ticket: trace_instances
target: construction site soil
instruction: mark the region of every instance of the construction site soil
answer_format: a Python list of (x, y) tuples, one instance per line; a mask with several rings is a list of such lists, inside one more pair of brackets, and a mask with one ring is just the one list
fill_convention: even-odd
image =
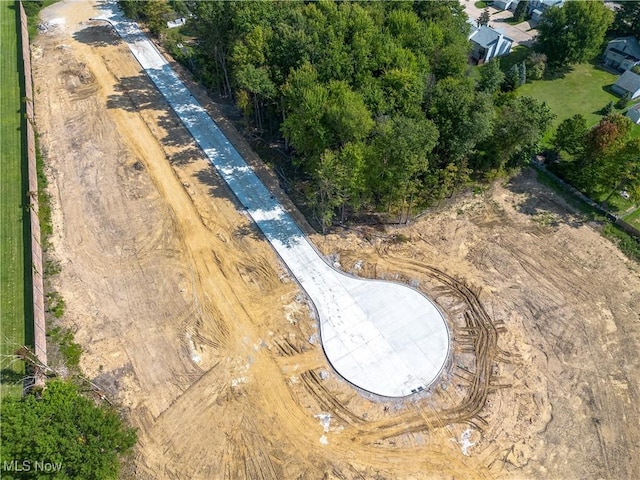
[[(351, 274), (404, 281), (428, 294), (445, 313), (452, 335), (452, 357), (447, 369), (430, 390), (404, 399), (381, 399), (357, 390), (334, 373), (323, 354), (316, 321), (303, 293), (253, 225), (124, 45), (107, 26), (88, 20), (95, 12), (90, 2), (60, 1), (42, 12), (43, 29), (32, 45), (37, 124), (52, 195), (54, 234), (49, 255), (61, 263), (61, 272), (52, 281), (67, 303), (63, 321), (83, 348), (81, 371), (122, 407), (140, 434), (134, 461), (124, 475), (142, 479), (220, 479), (635, 478), (640, 474), (640, 317), (640, 269), (528, 171), (482, 192), (463, 196), (403, 227), (362, 227), (309, 236), (324, 254)], [(194, 94), (291, 211), (294, 207), (277, 187), (277, 181), (204, 91), (194, 86)]]

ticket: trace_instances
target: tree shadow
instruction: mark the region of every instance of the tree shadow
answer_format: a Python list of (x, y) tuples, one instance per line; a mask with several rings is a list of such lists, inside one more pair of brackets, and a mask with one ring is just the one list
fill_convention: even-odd
[(543, 75), (543, 80), (550, 81), (565, 78), (566, 75), (570, 73), (574, 70), (573, 66), (566, 64), (562, 64), (564, 65), (559, 65), (549, 66), (545, 72), (544, 77)]
[(84, 44), (95, 47), (102, 47), (110, 45), (119, 45), (122, 41), (118, 35), (116, 34), (111, 26), (107, 24), (101, 24), (99, 25), (92, 25), (76, 32), (72, 35), (75, 40)]
[(245, 210), (245, 208), (238, 199), (226, 183), (220, 176), (214, 166), (209, 163), (208, 166), (202, 169), (196, 173), (196, 178), (202, 183), (208, 186), (208, 193), (211, 197), (218, 198), (224, 198), (229, 200), (233, 203), (235, 208), (239, 210)]
[(4, 368), (0, 370), (0, 384), (13, 385), (18, 385), (22, 383), (26, 375), (23, 373), (17, 372), (10, 368)]
[(170, 157), (173, 163), (184, 165), (199, 157), (199, 148), (195, 146), (194, 139), (149, 78), (144, 72), (136, 76), (122, 77), (114, 87), (115, 92), (107, 97), (107, 109), (120, 109), (130, 112), (139, 113), (145, 110), (160, 112), (154, 121), (167, 133), (159, 139), (164, 146), (180, 148), (184, 150)]
[(233, 235), (237, 237), (248, 237), (254, 240), (260, 241), (264, 241), (265, 237), (254, 222), (250, 220), (246, 225), (240, 226), (233, 231)]
[(574, 213), (571, 208), (558, 194), (550, 192), (548, 187), (538, 182), (535, 178), (536, 172), (532, 169), (526, 169), (517, 174), (508, 181), (506, 188), (513, 193), (520, 195), (526, 195), (525, 199), (515, 207), (517, 211), (529, 216), (533, 219), (539, 219), (542, 224), (553, 227), (557, 227), (561, 224), (567, 225), (573, 228), (578, 228), (584, 224), (586, 220), (581, 218), (579, 214)]
[(106, 372), (100, 374), (91, 380), (102, 392), (107, 394), (110, 398), (116, 398), (121, 390), (122, 386), (121, 379), (127, 376), (134, 374), (133, 366), (129, 363), (122, 367)]

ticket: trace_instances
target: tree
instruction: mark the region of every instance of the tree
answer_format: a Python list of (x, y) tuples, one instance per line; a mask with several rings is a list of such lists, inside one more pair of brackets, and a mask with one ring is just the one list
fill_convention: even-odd
[(442, 168), (451, 163), (461, 167), (459, 171), (463, 170), (467, 159), (474, 149), (477, 143), (490, 135), (495, 117), (495, 111), (491, 96), (482, 92), (474, 92), (474, 85), (466, 79), (447, 78), (437, 83), (431, 95), (428, 115), (435, 123), (439, 132), (439, 141), (434, 151), (438, 158), (438, 165)]
[(166, 0), (149, 0), (144, 3), (143, 15), (145, 18), (152, 34), (157, 35), (167, 29), (166, 20), (166, 15), (171, 12), (171, 8)]
[[(132, 19), (136, 20), (140, 18), (143, 12), (144, 6), (143, 2), (136, 0), (118, 0), (118, 4), (126, 16)], [(36, 2), (26, 2), (27, 6), (28, 5)]]
[[(81, 395), (76, 385), (58, 380), (49, 382), (39, 398), (36, 394), (29, 394), (22, 398), (5, 397), (0, 406), (2, 420), (0, 461), (4, 465), (16, 460), (22, 465), (23, 460), (52, 462), (61, 464), (57, 478), (73, 478), (90, 480), (113, 479), (118, 478), (119, 458), (131, 450), (136, 441), (136, 431), (124, 426), (121, 419), (114, 410), (101, 406)], [(35, 479), (33, 469), (29, 471), (12, 471), (13, 478)]]
[(485, 8), (479, 17), (476, 21), (478, 26), (487, 26), (490, 20), (490, 13), (488, 7), (485, 7)]
[(615, 106), (613, 101), (609, 101), (608, 104), (603, 107), (602, 112), (603, 115), (609, 115), (614, 112)]
[(369, 181), (375, 189), (377, 195), (387, 204), (389, 211), (392, 205), (400, 203), (399, 223), (406, 211), (406, 220), (411, 214), (411, 210), (414, 198), (418, 194), (421, 183), (419, 178), (427, 172), (429, 166), (428, 157), (437, 143), (438, 131), (433, 122), (425, 119), (417, 119), (400, 116), (383, 120), (378, 124), (371, 154), (375, 162), (369, 172), (370, 177)]
[(524, 61), (518, 64), (518, 77), (519, 85), (524, 85), (527, 81), (527, 73), (526, 64)]
[(625, 36), (630, 35), (640, 39), (640, 2), (636, 1), (626, 1), (624, 2), (619, 2), (615, 9), (615, 18), (611, 27), (612, 32), (616, 35), (621, 36)]
[(612, 189), (604, 202), (606, 203), (616, 193), (624, 189), (630, 195), (630, 200), (636, 203), (640, 203), (640, 136), (626, 141), (620, 149), (609, 160), (603, 168), (602, 177), (605, 183), (601, 187)]
[(631, 93), (627, 91), (616, 103), (616, 108), (620, 109), (624, 109), (627, 105), (631, 99)]
[(534, 80), (538, 80), (543, 78), (546, 68), (547, 59), (546, 55), (538, 52), (533, 52), (528, 55), (525, 61), (528, 75), (529, 79)]
[(315, 215), (320, 223), (322, 229), (322, 233), (325, 234), (335, 215), (335, 209), (344, 203), (341, 186), (344, 184), (346, 176), (344, 169), (339, 161), (339, 157), (334, 151), (327, 149), (321, 155), (316, 169), (313, 173), (314, 181), (314, 185), (308, 193), (310, 203), (314, 209)]
[(479, 91), (486, 92), (492, 94), (497, 92), (504, 80), (505, 76), (500, 67), (499, 61), (497, 59), (493, 59), (480, 67), (480, 79), (477, 86)]
[(607, 30), (613, 19), (613, 12), (600, 1), (581, 1), (573, 0), (565, 2), (564, 7), (553, 7), (545, 12), (538, 27), (538, 44), (541, 51), (546, 54), (551, 64), (557, 67), (566, 64), (582, 63), (589, 60), (599, 53)]
[(526, 96), (510, 97), (501, 108), (493, 130), (493, 135), (482, 145), (484, 154), (476, 159), (476, 167), (483, 171), (496, 172), (506, 169), (519, 167), (527, 163), (535, 153), (542, 138), (550, 126), (555, 116), (551, 111), (547, 104)]
[(576, 114), (570, 118), (563, 120), (558, 126), (552, 142), (554, 149), (558, 152), (564, 151), (573, 156), (579, 155), (583, 150), (585, 142), (585, 136), (588, 130), (586, 119), (582, 114)]
[(619, 161), (621, 152), (625, 151), (632, 124), (630, 119), (618, 113), (613, 113), (606, 116), (585, 135), (585, 145), (583, 153), (578, 160), (577, 167), (568, 176), (580, 187), (591, 193), (603, 188), (610, 188), (611, 182), (617, 182), (616, 165)]
[(528, 8), (528, 0), (520, 0), (517, 6), (513, 16), (515, 22), (521, 22), (525, 20), (527, 14)]
[(313, 163), (320, 159), (320, 155), (330, 147), (329, 133), (323, 121), (328, 100), (328, 93), (326, 87), (319, 81), (317, 71), (310, 64), (306, 64), (292, 72), (283, 88), (285, 107), (288, 113), (281, 127), (284, 136), (296, 150), (298, 154), (310, 163), (309, 168), (305, 168), (306, 173), (315, 170)]
[(502, 86), (505, 91), (513, 91), (526, 82), (526, 67), (524, 67), (524, 62), (512, 65), (511, 67), (507, 72)]
[[(257, 68), (250, 64), (238, 71), (236, 75), (236, 80), (241, 92), (247, 92), (252, 95), (255, 118), (256, 125), (259, 130), (263, 130), (263, 121), (262, 108), (264, 101), (274, 98), (276, 91), (276, 87), (269, 77), (268, 70), (264, 67)], [(244, 103), (246, 107), (246, 102), (240, 102), (241, 109)]]

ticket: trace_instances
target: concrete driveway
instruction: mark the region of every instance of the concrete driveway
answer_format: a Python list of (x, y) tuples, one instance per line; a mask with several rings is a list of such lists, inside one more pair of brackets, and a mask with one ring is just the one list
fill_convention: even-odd
[[(501, 11), (489, 6), (490, 18), (489, 26), (499, 31), (514, 41), (513, 46), (522, 45), (531, 46), (534, 41), (537, 34), (537, 30), (535, 30), (535, 22), (530, 21), (526, 21), (516, 25), (510, 25), (504, 21), (513, 17), (513, 12), (509, 11)], [(472, 0), (468, 1), (464, 0), (460, 3), (462, 3), (467, 14), (471, 20), (476, 21), (484, 9), (477, 8)]]
[(328, 264), (306, 237), (292, 218), (268, 190), (177, 76), (165, 59), (135, 24), (124, 17), (114, 2), (101, 4), (103, 14), (99, 19), (108, 21), (127, 44), (138, 61), (189, 131), (304, 290), (312, 300), (319, 318), (322, 344), (328, 360), (339, 374), (353, 384), (369, 392), (390, 397), (401, 397), (426, 389), (440, 374), (448, 358), (450, 342), (448, 328), (440, 311), (426, 296), (407, 286), (389, 282), (360, 279), (338, 271)]

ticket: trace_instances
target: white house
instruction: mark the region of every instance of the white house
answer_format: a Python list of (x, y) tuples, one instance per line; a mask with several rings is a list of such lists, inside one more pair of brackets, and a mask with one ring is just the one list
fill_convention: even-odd
[(612, 87), (612, 90), (619, 95), (623, 96), (628, 94), (632, 100), (640, 97), (640, 75), (636, 74), (629, 70), (623, 73), (617, 80)]
[(640, 124), (640, 103), (632, 107), (627, 111), (626, 116), (630, 118), (634, 123), (639, 124)]
[(506, 55), (510, 52), (513, 44), (513, 40), (507, 37), (493, 28), (486, 26), (473, 27), (469, 39), (473, 47), (471, 57), (479, 64), (485, 63), (494, 58), (499, 56)]
[(545, 11), (553, 7), (562, 7), (564, 4), (564, 0), (530, 0), (528, 4), (528, 14), (530, 15), (531, 19), (537, 22), (540, 20)]
[(603, 63), (608, 66), (616, 69), (620, 71), (625, 71), (629, 70), (635, 66), (640, 64), (640, 44), (635, 37), (629, 36), (614, 39), (608, 43), (603, 56)]
[(490, 5), (499, 10), (515, 10), (516, 7), (519, 2), (519, 0), (493, 0), (495, 1)]

